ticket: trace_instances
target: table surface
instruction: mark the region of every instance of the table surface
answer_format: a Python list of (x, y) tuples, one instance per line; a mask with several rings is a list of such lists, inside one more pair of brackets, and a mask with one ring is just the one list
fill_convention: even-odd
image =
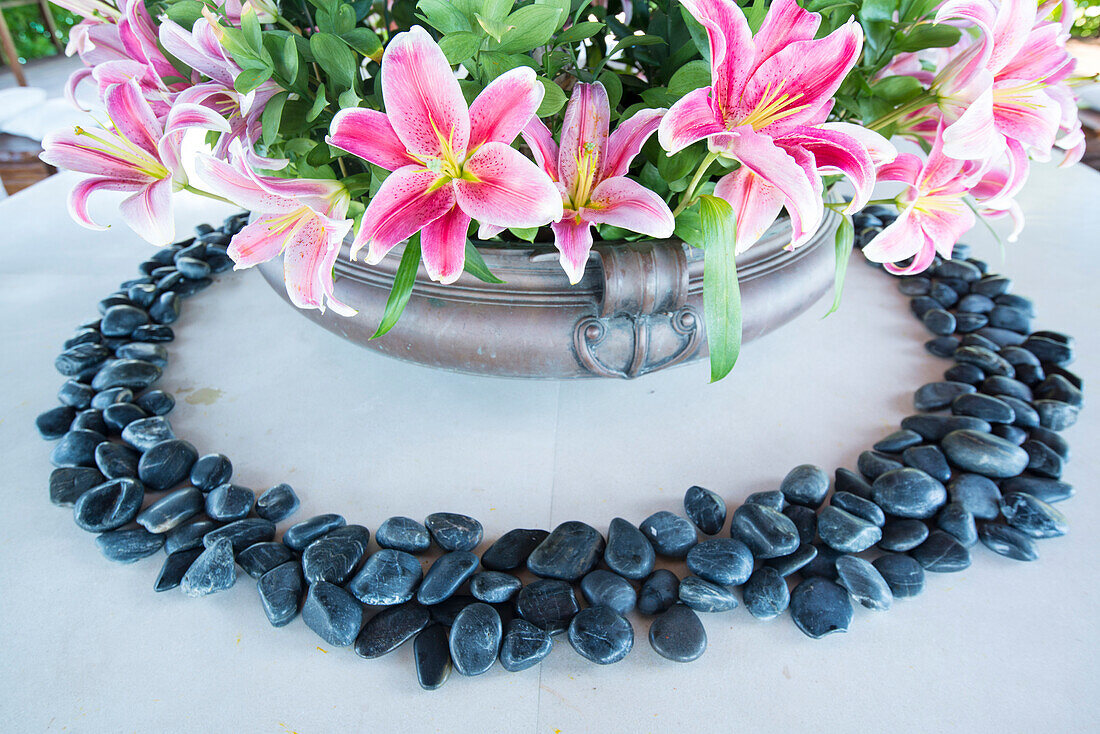
[[(162, 556), (127, 566), (113, 565), (46, 495), (50, 445), (37, 437), (32, 419), (52, 404), (61, 379), (51, 365), (61, 343), (150, 251), (121, 224), (102, 234), (81, 229), (65, 214), (64, 197), (75, 179), (62, 173), (0, 204), (0, 462), (6, 476), (0, 573), (0, 706), (7, 731), (314, 732), (350, 731), (605, 732), (737, 731), (925, 731), (931, 728), (1008, 732), (1096, 730), (1100, 720), (1098, 587), (1085, 581), (1095, 577), (1100, 509), (1095, 483), (1100, 414), (1092, 407), (1066, 435), (1077, 448), (1066, 475), (1080, 495), (1062, 506), (1074, 526), (1066, 538), (1041, 541), (1039, 562), (1020, 564), (976, 546), (972, 568), (954, 575), (929, 575), (925, 592), (883, 614), (858, 607), (849, 633), (811, 641), (785, 616), (763, 624), (743, 610), (703, 616), (710, 645), (702, 659), (686, 666), (661, 659), (646, 642), (648, 620), (632, 615), (636, 646), (624, 662), (604, 668), (585, 662), (560, 638), (542, 666), (514, 675), (497, 668), (474, 680), (454, 674), (439, 692), (423, 692), (417, 685), (409, 645), (374, 662), (326, 645), (299, 621), (277, 631), (266, 623), (251, 578), (203, 601), (151, 590)], [(798, 463), (853, 467), (858, 454), (912, 412), (912, 391), (947, 367), (920, 346), (928, 337), (888, 278), (853, 260), (840, 312), (824, 319), (827, 299), (781, 330), (747, 347), (730, 378), (710, 386), (705, 363), (629, 381), (505, 381), (432, 371), (375, 355), (321, 330), (288, 307), (254, 272), (219, 277), (220, 285), (189, 303), (170, 348), (173, 361), (161, 385), (178, 396), (173, 427), (200, 449), (230, 455), (240, 483), (260, 489), (288, 480), (304, 500), (295, 520), (334, 510), (374, 530), (385, 517), (455, 510), (481, 519), (489, 540), (514, 527), (545, 527), (580, 518), (603, 530), (615, 515), (637, 523), (656, 510), (682, 511), (682, 494), (691, 483), (713, 488), (734, 506), (751, 492), (773, 488)], [(1020, 200), (1029, 222), (1020, 242), (1000, 248), (981, 226), (965, 239), (1039, 304), (1038, 326), (1077, 335), (1084, 381), (1100, 383), (1095, 252), (1100, 233), (1100, 174), (1080, 166), (1065, 170), (1039, 165)], [(179, 230), (224, 216), (225, 208), (184, 197), (177, 208)]]

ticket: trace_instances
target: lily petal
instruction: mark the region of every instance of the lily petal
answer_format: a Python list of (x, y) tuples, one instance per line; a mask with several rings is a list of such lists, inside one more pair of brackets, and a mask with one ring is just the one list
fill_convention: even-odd
[(369, 162), (391, 171), (416, 162), (408, 153), (405, 146), (398, 137), (387, 115), (379, 111), (360, 108), (347, 108), (340, 111), (334, 116), (326, 142)]
[[(196, 172), (208, 190), (250, 211), (268, 213), (290, 212), (300, 207), (300, 203), (288, 197), (275, 195), (256, 184), (253, 179), (230, 164), (208, 155), (199, 155), (195, 161)], [(252, 234), (250, 238), (258, 235)]]
[(175, 229), (172, 202), (173, 185), (171, 179), (160, 179), (149, 184), (139, 191), (123, 200), (120, 204), (119, 209), (123, 219), (134, 232), (152, 244), (161, 246), (170, 244), (174, 238)]
[(533, 118), (546, 93), (532, 68), (520, 66), (499, 76), (483, 89), (470, 105), (469, 112), (471, 129), (469, 147), (475, 148), (487, 142), (498, 142), (510, 144)]
[(667, 238), (672, 236), (675, 226), (675, 220), (666, 202), (653, 191), (630, 179), (619, 176), (603, 180), (592, 192), (589, 205), (579, 211), (581, 218), (593, 223), (611, 225), (656, 238)]
[(833, 122), (820, 125), (818, 129), (828, 130), (843, 133), (857, 140), (867, 152), (875, 166), (881, 166), (894, 160), (898, 154), (897, 148), (887, 139), (879, 133), (857, 124), (841, 122)]
[(92, 177), (79, 182), (70, 193), (68, 204), (69, 213), (75, 221), (89, 229), (98, 230), (104, 230), (108, 228), (93, 221), (87, 211), (87, 205), (91, 194), (99, 190), (132, 192), (140, 190), (145, 187), (143, 183), (120, 181), (112, 178)]
[(901, 211), (895, 221), (883, 229), (863, 247), (863, 254), (870, 261), (880, 263), (892, 263), (904, 260), (918, 253), (922, 248), (926, 239), (918, 221), (914, 220), (912, 206)]
[(670, 154), (676, 153), (695, 142), (725, 130), (720, 114), (712, 103), (714, 91), (710, 86), (691, 91), (672, 105), (659, 124), (658, 137), (662, 148)]
[(531, 161), (514, 149), (502, 143), (491, 142), (485, 144), (466, 161), (465, 171), (475, 177), (474, 181), (456, 179), (453, 184), (459, 206), (466, 214), (480, 222), (509, 227), (537, 227), (560, 219), (563, 212), (562, 196), (552, 180)]
[(157, 156), (157, 145), (163, 133), (162, 127), (135, 82), (131, 81), (124, 84), (114, 85), (107, 89), (104, 98), (106, 113), (121, 135), (153, 156)]
[(555, 181), (559, 180), (557, 165), (559, 150), (551, 132), (539, 118), (533, 117), (521, 132), (522, 138), (530, 148), (537, 164)]
[(735, 255), (745, 251), (759, 240), (777, 218), (783, 207), (785, 198), (780, 190), (760, 177), (748, 168), (744, 166), (720, 178), (713, 193), (729, 202), (734, 210), (736, 224)]
[(342, 316), (350, 316), (357, 312), (335, 298), (332, 270), (344, 236), (350, 230), (351, 220), (336, 220), (313, 213), (298, 223), (293, 236), (286, 244), (284, 256), (284, 280), (287, 292), (293, 304), (300, 308), (317, 308), (323, 313), (327, 305)]
[(363, 214), (361, 226), (351, 248), (351, 259), (355, 260), (361, 247), (368, 246), (367, 263), (376, 264), (396, 245), (410, 237), (430, 222), (448, 212), (455, 205), (455, 193), (453, 185), (434, 188), (438, 179), (437, 175), (420, 167), (411, 165), (393, 171), (385, 180)]
[(711, 53), (712, 84), (716, 98), (718, 109), (730, 111), (741, 96), (747, 75), (751, 70), (757, 51), (749, 26), (740, 7), (732, 0), (682, 0), (683, 6), (703, 25), (707, 32)]
[(667, 110), (661, 108), (640, 110), (628, 119), (619, 123), (608, 139), (606, 155), (600, 175), (602, 179), (625, 175), (632, 161), (639, 153), (644, 143), (658, 128), (663, 117)]
[(994, 119), (992, 74), (984, 70), (979, 72), (965, 90), (959, 96), (970, 101), (960, 116), (946, 127), (943, 134), (945, 155), (960, 160), (977, 160), (995, 157), (1003, 147), (1004, 143), (1003, 137), (997, 132)]
[(457, 80), (440, 47), (422, 27), (414, 26), (409, 31), (397, 34), (389, 43), (381, 63), (381, 86), (388, 117), (398, 137), (412, 156), (438, 158), (443, 156), (446, 146), (457, 156), (464, 154), (470, 137), (470, 120), (468, 108)]
[(792, 42), (813, 40), (820, 24), (820, 15), (807, 11), (799, 6), (795, 0), (777, 0), (770, 5), (758, 32), (753, 39), (756, 46), (758, 62), (768, 58)]
[(855, 195), (845, 211), (850, 214), (860, 210), (870, 198), (876, 182), (876, 169), (871, 157), (858, 140), (847, 133), (834, 129), (807, 126), (797, 128), (776, 141), (781, 148), (792, 145), (806, 149), (813, 154), (817, 168), (821, 173), (830, 174), (840, 173), (848, 177), (855, 189)]
[[(49, 164), (60, 168), (117, 179), (144, 183), (149, 181), (150, 176), (139, 171), (131, 162), (121, 160), (116, 156), (94, 147), (95, 143), (89, 137), (70, 130), (50, 131), (44, 137), (42, 144), (44, 151), (39, 155), (40, 159)], [(107, 138), (113, 137), (112, 133), (97, 129), (93, 134)]]
[(288, 232), (287, 216), (276, 214), (263, 214), (256, 217), (231, 239), (227, 252), (234, 262), (234, 270), (246, 269), (277, 257), (284, 249)]
[(574, 285), (582, 279), (593, 242), (590, 223), (575, 216), (566, 216), (562, 221), (552, 223), (551, 228), (555, 237), (555, 246), (560, 252), (559, 261), (569, 280), (570, 284)]
[(570, 190), (574, 190), (579, 174), (593, 179), (601, 168), (606, 154), (610, 116), (609, 100), (605, 88), (599, 82), (591, 84), (579, 83), (575, 85), (563, 118), (558, 159), (558, 179)]
[(463, 272), (468, 229), (471, 219), (458, 206), (454, 206), (446, 213), (426, 225), (421, 232), (422, 260), (431, 279), (446, 284), (453, 283)]

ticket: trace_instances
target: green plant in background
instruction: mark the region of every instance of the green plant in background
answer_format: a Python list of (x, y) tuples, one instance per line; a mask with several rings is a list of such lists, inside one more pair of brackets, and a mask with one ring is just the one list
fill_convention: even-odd
[(1100, 0), (1076, 0), (1077, 11), (1071, 33), (1079, 37), (1095, 37), (1100, 36)]
[[(39, 7), (36, 3), (2, 10), (12, 35), (20, 63), (57, 54), (57, 50), (43, 21)], [(63, 45), (67, 43), (69, 29), (81, 20), (80, 16), (51, 4), (50, 9), (58, 30), (59, 39)]]

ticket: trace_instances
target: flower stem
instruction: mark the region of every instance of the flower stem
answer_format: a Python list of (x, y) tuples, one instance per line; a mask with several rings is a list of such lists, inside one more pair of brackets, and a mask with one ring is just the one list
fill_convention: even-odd
[(695, 201), (695, 194), (706, 172), (710, 166), (720, 155), (715, 152), (709, 152), (700, 164), (688, 186), (685, 190), (677, 207), (673, 212), (674, 217), (678, 215)]
[(197, 188), (189, 184), (185, 184), (182, 189), (194, 194), (229, 204), (235, 206), (239, 206), (237, 203), (223, 197)]
[(938, 100), (938, 96), (932, 92), (927, 92), (920, 95), (914, 99), (885, 114), (864, 126), (869, 129), (877, 131), (901, 119), (906, 115), (924, 108), (932, 104), (936, 104)]

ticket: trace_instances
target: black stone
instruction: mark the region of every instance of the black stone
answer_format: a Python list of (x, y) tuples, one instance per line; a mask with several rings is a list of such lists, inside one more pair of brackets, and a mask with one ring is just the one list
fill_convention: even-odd
[(364, 658), (371, 659), (380, 657), (395, 650), (416, 635), (430, 624), (430, 613), (424, 608), (414, 604), (406, 604), (381, 611), (366, 622), (355, 641), (354, 648), (356, 654)]
[(1045, 337), (1032, 335), (1021, 346), (1031, 352), (1043, 363), (1051, 363), (1057, 365), (1066, 365), (1073, 361), (1074, 351), (1072, 346), (1063, 342)]
[[(1021, 492), (1026, 493), (1046, 503), (1052, 503), (1062, 501), (1073, 497), (1075, 493), (1073, 486), (1065, 482), (1052, 479), (1022, 475), (1024, 476), (1009, 478), (1003, 482), (1002, 487), (1005, 492)], [(998, 494), (997, 501), (1001, 498)]]
[(823, 543), (812, 546), (817, 549), (817, 553), (801, 570), (799, 574), (805, 578), (817, 576), (829, 579), (837, 579), (835, 560), (844, 554)]
[(98, 391), (116, 387), (121, 387), (133, 390), (143, 390), (155, 382), (161, 375), (162, 369), (156, 365), (142, 360), (126, 359), (116, 359), (105, 364), (95, 376), (92, 381), (91, 386)]
[(659, 614), (672, 606), (678, 600), (679, 580), (675, 573), (665, 569), (657, 569), (643, 583), (638, 596), (637, 608), (642, 614), (651, 615)]
[(134, 399), (134, 394), (131, 389), (123, 387), (115, 387), (98, 392), (92, 400), (91, 408), (102, 411), (115, 404), (130, 402)]
[(203, 499), (200, 491), (192, 487), (186, 487), (168, 494), (147, 507), (137, 516), (136, 521), (150, 532), (157, 533), (166, 533), (203, 511)]
[(431, 542), (431, 537), (426, 527), (421, 523), (411, 518), (399, 516), (389, 518), (378, 527), (375, 535), (377, 543), (380, 547), (412, 553), (420, 553), (429, 549)]
[(237, 553), (236, 560), (239, 566), (251, 577), (258, 579), (268, 572), (284, 564), (295, 560), (295, 554), (280, 542), (266, 541), (251, 545)]
[(103, 475), (109, 479), (124, 478), (136, 478), (138, 474), (138, 465), (140, 454), (127, 446), (118, 443), (102, 442), (95, 449), (95, 462), (97, 467)]
[(254, 544), (273, 540), (275, 533), (275, 525), (269, 521), (259, 518), (244, 518), (209, 531), (203, 538), (203, 543), (207, 548), (214, 542), (225, 537), (231, 542), (234, 552), (238, 552)]
[(217, 453), (202, 455), (196, 461), (191, 470), (190, 477), (191, 484), (204, 492), (208, 492), (221, 485), (228, 483), (232, 476), (232, 465), (228, 457)]
[(953, 334), (956, 328), (956, 320), (954, 314), (941, 308), (935, 308), (926, 311), (922, 317), (922, 321), (927, 329), (934, 334), (942, 336)]
[(947, 494), (943, 485), (926, 473), (917, 469), (908, 467), (885, 472), (874, 482), (872, 498), (886, 513), (901, 517), (923, 519), (931, 517), (946, 502)]
[(945, 482), (951, 478), (951, 469), (944, 454), (936, 445), (923, 445), (909, 448), (903, 452), (902, 458), (905, 465), (923, 471), (938, 481)]
[(65, 382), (59, 390), (58, 395), (58, 399), (64, 404), (79, 410), (85, 409), (89, 407), (94, 396), (95, 392), (90, 385), (70, 379)]
[(198, 457), (198, 452), (191, 443), (178, 439), (170, 439), (156, 444), (142, 455), (138, 467), (139, 478), (151, 491), (157, 491), (171, 489), (188, 478), (193, 465)]
[(732, 591), (721, 585), (713, 583), (696, 576), (688, 576), (680, 580), (678, 595), (678, 600), (696, 611), (710, 613), (722, 612), (734, 609), (737, 605), (737, 600)]
[(302, 551), (311, 543), (332, 530), (346, 525), (346, 520), (338, 514), (330, 513), (316, 516), (295, 524), (286, 530), (283, 537), (283, 543), (293, 550)]
[(637, 594), (628, 580), (612, 572), (600, 568), (589, 573), (581, 580), (580, 589), (587, 603), (591, 606), (603, 605), (609, 607), (621, 615), (626, 615), (635, 608), (637, 600)]
[(812, 540), (803, 543), (792, 554), (766, 561), (766, 565), (776, 569), (784, 578), (802, 569), (814, 560), (818, 554), (818, 548), (811, 544)]
[(977, 528), (974, 516), (960, 503), (951, 502), (944, 506), (937, 515), (936, 521), (939, 529), (950, 534), (963, 546), (970, 547), (977, 543), (978, 537)]
[(1078, 418), (1080, 409), (1073, 405), (1056, 400), (1043, 399), (1034, 401), (1033, 405), (1039, 417), (1039, 424), (1044, 428), (1055, 431), (1065, 430), (1075, 424)]
[(882, 528), (886, 520), (885, 515), (880, 507), (870, 500), (847, 492), (836, 492), (831, 499), (831, 504), (855, 516)]
[(604, 561), (611, 570), (627, 578), (638, 580), (645, 578), (651, 573), (655, 563), (655, 552), (652, 545), (637, 527), (622, 518), (614, 518), (609, 525), (608, 538), (604, 553)]
[(1002, 400), (990, 395), (975, 393), (958, 396), (952, 403), (951, 408), (953, 414), (960, 416), (969, 416), (982, 419), (990, 423), (1003, 424), (1011, 424), (1016, 418), (1015, 412), (1009, 404)]
[(800, 542), (798, 530), (790, 519), (782, 513), (760, 505), (747, 504), (741, 506), (734, 512), (731, 524), (731, 536), (746, 544), (755, 558), (764, 559), (788, 555), (796, 549)]
[(1009, 525), (1034, 538), (1046, 538), (1064, 536), (1068, 530), (1068, 522), (1063, 514), (1049, 504), (1023, 492), (1007, 492), (1001, 500), (1001, 512)]
[(817, 532), (817, 515), (815, 511), (808, 507), (796, 505), (790, 505), (782, 511), (794, 524), (798, 532), (799, 538), (801, 543), (811, 543), (816, 538)]
[(582, 522), (576, 521), (567, 521), (556, 527), (543, 542), (533, 550), (527, 560), (527, 568), (533, 573), (542, 577), (572, 581), (577, 581), (596, 566), (604, 549), (604, 540), (597, 530)]
[(963, 545), (952, 535), (941, 530), (933, 530), (922, 544), (909, 553), (926, 571), (937, 572), (956, 572), (964, 570), (970, 566), (971, 562), (970, 554), (967, 548)]
[(102, 417), (109, 430), (110, 435), (120, 435), (128, 423), (148, 417), (146, 412), (134, 404), (129, 402), (112, 404), (102, 411)]
[(959, 311), (955, 313), (956, 322), (955, 333), (965, 334), (973, 332), (987, 326), (989, 322), (989, 318), (985, 314), (977, 313), (972, 313), (963, 311)]
[(957, 504), (978, 519), (991, 520), (996, 518), (1000, 511), (999, 505), (1001, 498), (1001, 494), (995, 482), (987, 477), (978, 474), (960, 473), (947, 486), (952, 502)]
[(328, 582), (319, 581), (309, 586), (309, 588), (301, 611), (303, 622), (331, 646), (343, 647), (353, 644), (363, 623), (363, 608), (359, 601), (344, 589)]
[(55, 367), (60, 374), (69, 377), (80, 375), (103, 364), (111, 355), (111, 350), (99, 343), (83, 343), (71, 347), (63, 351), (55, 360)]
[(1001, 555), (1014, 560), (1023, 561), (1033, 561), (1038, 559), (1038, 552), (1032, 539), (1022, 531), (1010, 526), (991, 523), (986, 523), (979, 529), (978, 534), (981, 541), (987, 548)]
[(789, 502), (796, 505), (801, 505), (815, 508), (820, 506), (828, 492), (829, 484), (828, 476), (818, 467), (808, 464), (804, 464), (795, 467), (784, 478), (779, 489)]
[(481, 542), (483, 535), (482, 525), (476, 520), (468, 516), (454, 513), (441, 512), (429, 515), (424, 523), (436, 543), (445, 551), (471, 551)]
[(996, 478), (1001, 478), (1019, 475), (1028, 465), (1028, 455), (1026, 451), (1006, 440), (988, 433), (969, 430), (960, 430), (949, 433), (941, 443), (944, 452), (951, 463), (964, 470)]
[(175, 438), (171, 425), (165, 417), (155, 416), (135, 421), (126, 426), (121, 433), (122, 440), (126, 443), (140, 451), (148, 451), (156, 445)]
[(139, 327), (129, 336), (134, 341), (157, 342), (170, 342), (174, 340), (174, 333), (170, 326), (160, 324), (153, 324)]
[(298, 615), (305, 587), (300, 566), (293, 560), (278, 565), (265, 572), (257, 581), (257, 587), (263, 609), (270, 624), (275, 627), (282, 627), (290, 622)]
[(54, 469), (51, 473), (49, 480), (49, 496), (52, 503), (59, 506), (71, 506), (87, 491), (103, 483), (105, 479), (98, 469), (89, 467), (64, 467)]
[(835, 472), (835, 488), (838, 492), (843, 491), (851, 493), (864, 498), (870, 498), (872, 493), (872, 487), (864, 478), (855, 472), (845, 468), (838, 468)]
[(149, 308), (149, 314), (152, 320), (159, 325), (165, 325), (173, 323), (178, 320), (181, 309), (181, 301), (180, 297), (177, 293), (169, 291), (161, 293), (157, 296), (155, 301)]
[(1032, 391), (1028, 386), (1018, 380), (1004, 376), (993, 375), (985, 379), (979, 389), (983, 393), (1000, 397), (1005, 396), (1012, 397), (1024, 402), (1030, 402), (1033, 398)]
[(364, 546), (350, 538), (325, 536), (310, 544), (302, 554), (302, 568), (306, 581), (311, 584), (323, 580), (338, 585), (344, 584), (354, 572), (363, 556)]
[(970, 364), (956, 364), (947, 370), (944, 374), (945, 380), (970, 384), (977, 387), (986, 377), (985, 373), (979, 368)]
[(918, 562), (910, 556), (902, 553), (888, 553), (876, 559), (872, 564), (888, 584), (895, 599), (908, 598), (919, 595), (924, 588), (924, 570)]
[(1044, 444), (1050, 448), (1059, 456), (1064, 460), (1068, 461), (1070, 457), (1070, 447), (1067, 441), (1058, 433), (1042, 427), (1036, 426), (1030, 430), (1030, 438)]
[(639, 529), (652, 545), (656, 552), (669, 557), (678, 558), (684, 557), (690, 549), (697, 541), (697, 533), (695, 527), (686, 518), (667, 511), (660, 511), (648, 517), (640, 524)]
[(993, 427), (992, 433), (995, 435), (1005, 439), (1016, 445), (1022, 445), (1024, 441), (1028, 439), (1028, 432), (1020, 427), (1012, 425), (998, 424)]
[(236, 568), (233, 545), (228, 538), (222, 538), (212, 543), (208, 543), (203, 551), (192, 564), (182, 578), (181, 589), (187, 596), (196, 598), (225, 590), (233, 586), (236, 580)]
[(922, 443), (923, 439), (920, 435), (912, 431), (905, 429), (901, 429), (880, 440), (873, 445), (873, 449), (878, 452), (895, 453), (900, 453), (906, 449)]
[(159, 367), (163, 368), (167, 365), (168, 355), (167, 349), (159, 344), (144, 342), (129, 342), (116, 348), (115, 355), (121, 359), (131, 359), (147, 361)]
[(697, 486), (691, 486), (685, 494), (684, 501), (685, 513), (701, 532), (708, 535), (714, 535), (721, 531), (724, 525), (727, 513), (727, 507), (725, 501), (718, 495), (710, 490)]
[(686, 562), (687, 568), (694, 574), (708, 581), (726, 586), (734, 586), (744, 584), (752, 573), (754, 560), (752, 552), (744, 542), (733, 538), (712, 538), (703, 541), (692, 548), (687, 555)]
[(474, 575), (470, 580), (470, 591), (474, 598), (483, 602), (496, 604), (510, 601), (523, 585), (520, 579), (511, 574), (498, 571), (482, 571)]
[(851, 622), (853, 611), (847, 590), (823, 577), (812, 577), (803, 580), (791, 593), (790, 607), (792, 620), (807, 636), (817, 639), (836, 632), (846, 632)]
[[(532, 551), (542, 543), (549, 536), (549, 532), (541, 529), (514, 529), (504, 534), (487, 549), (482, 556), (482, 564), (486, 569), (501, 571), (508, 571), (523, 567)], [(419, 531), (415, 531), (416, 543), (419, 548)], [(379, 537), (382, 531), (380, 527), (378, 534)]]
[(75, 429), (66, 433), (54, 447), (50, 456), (51, 463), (56, 467), (90, 467), (95, 466), (95, 450), (98, 445), (106, 441), (106, 437), (99, 433), (82, 429)]
[(452, 668), (449, 646), (449, 630), (441, 624), (432, 624), (416, 635), (413, 645), (413, 653), (419, 686), (425, 690), (436, 690), (446, 682)]
[(874, 451), (863, 451), (859, 456), (857, 460), (857, 467), (859, 471), (868, 481), (872, 481), (885, 472), (903, 467), (901, 463), (889, 457)]
[(503, 637), (499, 657), (502, 667), (509, 672), (518, 672), (531, 668), (543, 660), (551, 652), (553, 642), (550, 633), (524, 619), (516, 618), (509, 623)]
[(102, 533), (96, 539), (96, 543), (103, 555), (109, 560), (121, 563), (132, 563), (154, 554), (164, 546), (164, 536), (150, 533), (143, 528), (131, 528), (114, 530)]
[(255, 503), (255, 493), (251, 489), (235, 484), (223, 484), (210, 491), (205, 498), (205, 506), (206, 514), (212, 519), (222, 522), (230, 522), (248, 517)]
[(1028, 455), (1028, 461), (1027, 470), (1033, 474), (1046, 478), (1055, 479), (1061, 478), (1064, 467), (1064, 460), (1055, 451), (1045, 444), (1034, 440), (1028, 440), (1023, 443), (1021, 447)]
[(479, 564), (478, 556), (469, 551), (453, 551), (440, 556), (431, 566), (420, 584), (417, 594), (418, 601), (425, 606), (439, 603), (453, 595), (475, 572)]
[(217, 524), (205, 518), (195, 518), (180, 525), (167, 533), (165, 551), (170, 554), (182, 550), (203, 547), (204, 536), (217, 528)]
[(62, 405), (41, 413), (36, 419), (36, 426), (43, 439), (52, 440), (60, 438), (68, 432), (71, 425), (76, 416), (76, 411), (70, 406)]
[[(977, 388), (967, 383), (944, 382), (929, 383), (919, 388), (915, 393), (914, 402), (917, 411), (935, 411), (949, 407), (954, 399), (959, 396), (975, 392)], [(957, 351), (963, 351), (964, 348)]]
[(86, 491), (74, 503), (74, 520), (79, 527), (90, 532), (102, 532), (119, 528), (134, 520), (138, 513), (144, 497), (144, 488), (137, 480), (123, 478), (109, 481)]
[(1006, 395), (1001, 395), (997, 398), (1013, 409), (1015, 416), (1013, 422), (1014, 426), (1027, 429), (1038, 427), (1040, 422), (1039, 414), (1028, 402), (1012, 396)]
[[(571, 621), (568, 631), (569, 642), (577, 653), (594, 663), (605, 665), (619, 662), (629, 653), (633, 646), (634, 636), (632, 627), (628, 621), (608, 606), (594, 606), (581, 611)], [(455, 648), (452, 642), (452, 656)]]
[(449, 642), (451, 660), (455, 670), (464, 676), (475, 676), (487, 672), (497, 660), (503, 636), (502, 622), (498, 612), (490, 605), (478, 602), (468, 606), (459, 613), (450, 629)]
[(928, 441), (938, 442), (949, 433), (955, 430), (966, 429), (982, 431), (988, 431), (992, 429), (989, 423), (978, 418), (959, 416), (915, 415), (904, 418), (901, 423), (902, 427), (915, 431)]
[(154, 592), (161, 592), (177, 588), (186, 572), (202, 552), (202, 548), (191, 548), (168, 554), (154, 583)]
[(927, 538), (929, 531), (927, 526), (922, 520), (898, 518), (889, 520), (883, 527), (882, 538), (877, 545), (882, 549), (893, 552), (906, 552), (918, 546)]
[(423, 575), (419, 561), (413, 556), (405, 552), (391, 549), (382, 549), (370, 555), (361, 569), (347, 586), (348, 590), (364, 603), (377, 606), (400, 604), (412, 599)]
[(776, 568), (769, 566), (763, 566), (752, 573), (742, 590), (743, 600), (747, 610), (757, 619), (766, 620), (775, 618), (788, 608), (790, 601), (790, 593), (785, 576)]
[(893, 594), (888, 584), (879, 571), (867, 560), (851, 555), (844, 555), (837, 559), (836, 564), (838, 572), (838, 584), (847, 590), (851, 596), (865, 608), (880, 611), (886, 611), (892, 606)]
[(572, 586), (567, 582), (555, 579), (541, 579), (522, 587), (516, 598), (516, 610), (520, 616), (540, 628), (552, 634), (560, 633), (568, 627), (570, 621), (580, 609)]
[(818, 519), (818, 532), (823, 542), (836, 550), (848, 553), (858, 553), (870, 548), (881, 539), (881, 529), (872, 522), (852, 514), (833, 504), (823, 508)]
[(438, 623), (448, 627), (452, 626), (456, 617), (464, 608), (478, 601), (473, 597), (466, 594), (455, 594), (442, 602), (428, 607), (431, 618), (434, 623)]
[(959, 338), (955, 336), (940, 336), (927, 341), (924, 346), (929, 353), (935, 356), (945, 358), (951, 358), (959, 345)]

